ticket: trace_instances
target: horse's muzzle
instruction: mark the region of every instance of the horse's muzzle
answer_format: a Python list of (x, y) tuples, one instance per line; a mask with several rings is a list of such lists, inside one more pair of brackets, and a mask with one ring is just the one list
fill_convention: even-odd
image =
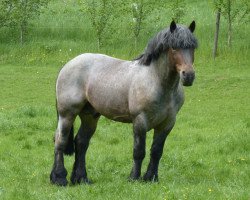
[(181, 79), (184, 86), (192, 86), (193, 82), (195, 78), (195, 73), (194, 71), (190, 72), (188, 72), (182, 71), (181, 74)]

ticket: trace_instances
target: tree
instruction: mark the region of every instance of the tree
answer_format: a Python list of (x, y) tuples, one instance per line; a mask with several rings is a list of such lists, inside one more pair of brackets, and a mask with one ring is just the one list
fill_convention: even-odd
[(179, 23), (181, 19), (182, 19), (184, 15), (185, 17), (186, 5), (185, 0), (175, 0), (171, 1), (167, 4), (169, 9), (170, 9), (171, 13), (172, 19), (176, 21), (175, 22)]
[(96, 33), (97, 38), (97, 42), (98, 50), (100, 50), (100, 48), (104, 34), (104, 32), (109, 21), (111, 16), (110, 13), (114, 8), (114, 4), (113, 4), (112, 0), (79, 0), (80, 6), (81, 4), (82, 11), (87, 13), (93, 27)]
[(18, 27), (20, 34), (20, 41), (22, 44), (24, 40), (24, 36), (27, 32), (28, 25), (31, 20), (39, 16), (41, 12), (41, 8), (46, 6), (48, 4), (49, 0), (3, 0), (1, 1), (0, 10), (2, 11), (0, 17), (0, 22), (1, 26), (11, 26)]
[(134, 40), (135, 48), (137, 48), (138, 40), (139, 40), (139, 36), (143, 28), (143, 24), (146, 19), (147, 16), (151, 13), (153, 12), (155, 3), (150, 0), (131, 0), (130, 3), (131, 3), (131, 7), (132, 21), (131, 26), (134, 37)]
[(135, 39), (135, 48), (137, 48), (137, 46), (139, 35), (141, 31), (142, 27), (142, 23), (144, 19), (144, 7), (143, 0), (142, 0), (132, 3), (131, 7), (132, 13), (132, 28)]
[(13, 7), (12, 4), (9, 4), (9, 1), (1, 0), (0, 7), (0, 27), (8, 26), (10, 22), (10, 14), (12, 10)]
[(237, 19), (241, 21), (248, 20), (249, 18), (250, 7), (249, 6), (249, 1), (247, 0), (214, 0), (213, 2), (216, 9), (216, 10), (220, 10), (220, 12), (222, 15), (227, 21), (228, 26), (227, 37), (228, 37), (227, 42), (229, 47), (231, 47), (232, 43), (232, 26), (233, 22), (237, 20)]
[(213, 55), (214, 60), (217, 54), (218, 42), (219, 34), (220, 20), (221, 10), (219, 7), (216, 13), (216, 27), (214, 39), (214, 42)]

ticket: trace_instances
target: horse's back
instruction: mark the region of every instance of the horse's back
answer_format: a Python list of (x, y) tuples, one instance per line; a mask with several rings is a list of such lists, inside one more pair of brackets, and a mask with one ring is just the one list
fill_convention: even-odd
[(126, 62), (115, 58), (114, 58), (101, 54), (84, 53), (74, 58), (64, 65), (60, 72), (59, 73), (57, 80), (57, 89), (60, 89), (61, 86), (67, 87), (71, 87), (73, 85), (78, 84), (88, 79), (89, 73), (98, 72), (100, 68), (104, 68), (104, 67), (108, 68), (108, 66), (123, 63), (121, 62)]
[(111, 119), (126, 122), (131, 122), (131, 117), (130, 117), (128, 101), (130, 84), (131, 84), (133, 77), (135, 71), (131, 61), (127, 61), (114, 58), (104, 55), (97, 55), (97, 56), (90, 70), (87, 82), (86, 93), (86, 98), (90, 103), (98, 112), (107, 117)]
[(123, 113), (127, 111), (127, 103), (128, 89), (127, 87), (130, 81), (129, 80), (128, 70), (130, 61), (126, 61), (111, 57), (106, 55), (100, 54), (96, 54), (86, 53), (78, 56), (69, 61), (61, 70), (58, 77), (56, 85), (56, 89), (57, 99), (59, 107), (70, 107), (71, 110), (73, 106), (74, 107), (80, 107), (84, 105), (87, 101), (98, 109), (100, 106), (100, 112), (103, 106), (99, 104), (112, 104), (112, 109), (116, 112), (122, 110)]

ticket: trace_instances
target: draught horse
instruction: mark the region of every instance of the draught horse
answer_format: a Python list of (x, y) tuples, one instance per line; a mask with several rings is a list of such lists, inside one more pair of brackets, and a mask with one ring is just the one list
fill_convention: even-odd
[[(194, 56), (194, 51), (198, 46), (197, 40), (193, 34), (195, 27), (194, 21), (187, 27), (177, 24), (173, 20), (169, 27), (161, 31), (154, 37), (150, 40), (143, 54), (132, 61), (121, 60), (105, 55), (88, 53), (77, 56), (66, 64), (61, 70), (58, 76), (56, 84), (56, 95), (58, 119), (58, 124), (55, 135), (54, 165), (50, 177), (51, 183), (63, 186), (67, 185), (67, 172), (64, 166), (64, 154), (72, 155), (75, 151), (75, 160), (71, 177), (72, 184), (81, 183), (90, 183), (87, 176), (85, 156), (89, 145), (89, 142), (96, 129), (98, 120), (102, 115), (115, 121), (133, 124), (133, 134), (134, 138), (133, 153), (133, 166), (129, 177), (132, 181), (140, 179), (142, 162), (145, 156), (145, 146), (146, 134), (149, 130), (154, 129), (154, 133), (150, 156), (150, 161), (146, 172), (142, 178), (145, 181), (158, 181), (158, 167), (166, 138), (175, 124), (177, 114), (184, 102), (183, 86), (192, 86), (195, 77), (195, 73), (193, 68)], [(78, 115), (81, 120), (81, 125), (75, 139), (72, 130), (74, 120)]]

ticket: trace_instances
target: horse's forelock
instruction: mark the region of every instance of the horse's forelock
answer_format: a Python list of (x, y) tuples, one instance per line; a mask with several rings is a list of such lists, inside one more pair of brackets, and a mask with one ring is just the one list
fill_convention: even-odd
[(151, 39), (146, 48), (143, 54), (138, 58), (135, 60), (139, 60), (140, 63), (144, 65), (150, 65), (150, 64), (153, 60), (157, 60), (163, 52), (170, 48), (177, 49), (187, 49), (189, 48), (194, 49), (198, 47), (198, 43), (197, 40), (193, 34), (188, 28), (181, 25), (177, 25), (177, 28), (171, 34), (170, 28), (167, 28), (159, 32), (155, 37)]
[(172, 48), (177, 49), (186, 49), (190, 48), (194, 49), (198, 47), (198, 43), (197, 40), (191, 31), (187, 28), (183, 26), (179, 25), (178, 25), (176, 29), (172, 34), (169, 30), (169, 28), (166, 32), (163, 39), (164, 47), (165, 47), (164, 49)]

